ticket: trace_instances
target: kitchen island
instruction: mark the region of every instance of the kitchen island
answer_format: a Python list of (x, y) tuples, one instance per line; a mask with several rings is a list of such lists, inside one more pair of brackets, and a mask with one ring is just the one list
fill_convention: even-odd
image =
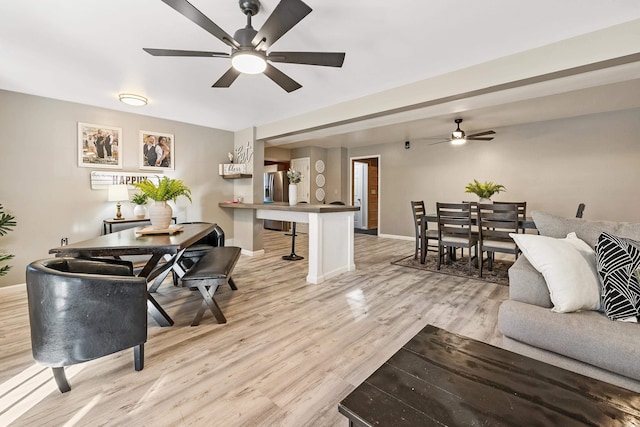
[(311, 283), (318, 284), (329, 278), (345, 272), (355, 270), (354, 255), (354, 212), (361, 208), (355, 206), (299, 204), (294, 206), (284, 203), (277, 202), (265, 204), (239, 203), (230, 203), (219, 203), (219, 207), (234, 209), (252, 209), (256, 211), (256, 218), (263, 219), (295, 222), (309, 224), (309, 235), (308, 274), (306, 280)]

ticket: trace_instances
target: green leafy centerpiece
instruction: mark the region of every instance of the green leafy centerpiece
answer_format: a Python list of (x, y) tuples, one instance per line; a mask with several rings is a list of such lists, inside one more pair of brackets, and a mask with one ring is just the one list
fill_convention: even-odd
[(500, 184), (496, 184), (491, 181), (486, 181), (482, 183), (475, 179), (474, 178), (474, 182), (467, 184), (465, 191), (467, 193), (471, 193), (475, 194), (480, 198), (479, 203), (491, 203), (491, 197), (495, 194), (506, 191), (506, 187)]
[(134, 184), (147, 198), (154, 200), (154, 204), (149, 208), (149, 216), (153, 229), (158, 230), (167, 230), (171, 221), (172, 215), (172, 207), (165, 202), (171, 200), (175, 202), (179, 196), (184, 196), (191, 201), (191, 191), (189, 187), (184, 184), (182, 180), (174, 179), (165, 176), (160, 179), (158, 185), (149, 180)]

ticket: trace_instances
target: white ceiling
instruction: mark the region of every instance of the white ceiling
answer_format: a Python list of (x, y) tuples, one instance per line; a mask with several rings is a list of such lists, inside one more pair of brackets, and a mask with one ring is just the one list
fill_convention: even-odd
[[(278, 68), (304, 86), (297, 91), (288, 94), (265, 76), (240, 76), (229, 89), (214, 89), (210, 86), (230, 67), (228, 59), (202, 58), (153, 57), (143, 51), (143, 47), (227, 52), (227, 46), (159, 0), (69, 0), (61, 1), (21, 0), (0, 2), (0, 89), (20, 92), (234, 131), (269, 123), (569, 38), (640, 18), (640, 2), (636, 0), (540, 0), (533, 2), (519, 2), (511, 0), (442, 0), (438, 1), (380, 0), (304, 0), (315, 10), (273, 45), (273, 49), (285, 51), (345, 51), (346, 57), (343, 68), (335, 68), (276, 63)], [(362, 139), (362, 129), (333, 130), (341, 135), (329, 141), (326, 136), (309, 134), (291, 141), (300, 144), (311, 137), (316, 145), (349, 145), (361, 140), (386, 142), (391, 138), (419, 138), (452, 130), (441, 126), (454, 120), (445, 112), (425, 112), (424, 119), (432, 121), (427, 136), (415, 115), (385, 129), (388, 133), (369, 133)], [(192, 0), (192, 4), (231, 35), (246, 23), (236, 0)], [(485, 115), (474, 126), (494, 129), (523, 119), (507, 118), (515, 105), (478, 106), (470, 116)], [(638, 107), (638, 79), (624, 86), (612, 84), (605, 87), (624, 95), (623, 108)], [(149, 97), (149, 106), (134, 108), (120, 103), (116, 96), (123, 91)], [(262, 0), (263, 9), (252, 21), (258, 30), (279, 0)], [(516, 105), (527, 111), (531, 120), (532, 103)], [(543, 99), (538, 99), (538, 111), (547, 111)], [(384, 121), (368, 122), (367, 127), (380, 126)], [(572, 95), (585, 97), (585, 93), (576, 90)], [(537, 119), (551, 118), (548, 111)], [(561, 102), (550, 95), (546, 101)], [(582, 114), (593, 111), (585, 107)]]

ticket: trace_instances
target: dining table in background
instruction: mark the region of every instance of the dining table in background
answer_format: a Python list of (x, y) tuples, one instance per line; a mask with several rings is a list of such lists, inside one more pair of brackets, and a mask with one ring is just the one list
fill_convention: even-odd
[[(51, 249), (49, 253), (54, 254), (58, 257), (66, 256), (84, 258), (111, 257), (118, 258), (122, 256), (141, 255), (150, 255), (150, 257), (138, 275), (146, 278), (148, 283), (157, 288), (157, 284), (153, 281), (161, 281), (166, 277), (169, 271), (177, 266), (177, 262), (187, 248), (215, 230), (216, 224), (204, 223), (195, 224), (183, 224), (181, 230), (172, 234), (167, 233), (159, 234), (138, 234), (144, 227), (131, 228), (100, 236), (90, 239)], [(161, 326), (173, 326), (173, 320), (147, 290), (147, 307), (150, 315)], [(165, 263), (159, 263), (164, 259)]]

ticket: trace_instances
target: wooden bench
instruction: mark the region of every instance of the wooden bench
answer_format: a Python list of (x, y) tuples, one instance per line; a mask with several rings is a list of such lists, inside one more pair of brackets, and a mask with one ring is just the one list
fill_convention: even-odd
[(220, 285), (228, 284), (232, 290), (238, 290), (231, 276), (234, 268), (240, 256), (241, 250), (239, 247), (229, 246), (222, 246), (209, 248), (207, 253), (198, 260), (184, 275), (181, 281), (181, 285), (200, 292), (203, 298), (203, 301), (191, 325), (196, 326), (198, 325), (208, 307), (219, 323), (226, 323), (226, 319), (214, 298), (214, 293)]

